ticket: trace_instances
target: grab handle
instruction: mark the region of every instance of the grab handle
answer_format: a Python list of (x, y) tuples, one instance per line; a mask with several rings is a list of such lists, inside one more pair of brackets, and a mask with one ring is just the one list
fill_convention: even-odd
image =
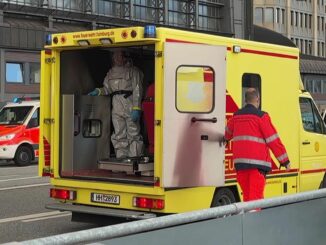
[(208, 119), (210, 118), (200, 118), (192, 117), (191, 120), (192, 123), (199, 122), (208, 122), (215, 123), (217, 122), (217, 118), (215, 117)]
[(81, 126), (81, 118), (80, 113), (76, 111), (74, 114), (74, 136), (75, 136), (79, 135)]

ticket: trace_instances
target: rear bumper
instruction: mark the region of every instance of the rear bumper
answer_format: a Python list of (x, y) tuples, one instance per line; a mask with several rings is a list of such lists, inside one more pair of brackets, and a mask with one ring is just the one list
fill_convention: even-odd
[(107, 216), (112, 217), (122, 218), (134, 220), (139, 220), (152, 218), (156, 217), (156, 214), (152, 213), (137, 211), (123, 210), (119, 209), (107, 208), (97, 207), (82, 205), (77, 205), (62, 203), (53, 203), (55, 204), (50, 204), (46, 205), (46, 208), (56, 210), (65, 211), (69, 211), (77, 213), (81, 213), (99, 215)]

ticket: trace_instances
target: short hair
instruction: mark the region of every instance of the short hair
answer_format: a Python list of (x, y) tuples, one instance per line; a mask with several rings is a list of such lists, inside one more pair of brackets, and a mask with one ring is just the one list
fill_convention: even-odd
[(255, 100), (256, 99), (260, 97), (259, 92), (254, 88), (248, 88), (245, 93), (245, 102), (248, 103), (254, 102)]

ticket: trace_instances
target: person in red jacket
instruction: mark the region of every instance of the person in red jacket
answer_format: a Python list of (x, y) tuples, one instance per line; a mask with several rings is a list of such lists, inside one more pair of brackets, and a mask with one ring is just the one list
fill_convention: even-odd
[(260, 96), (258, 92), (255, 88), (249, 88), (245, 94), (245, 99), (246, 105), (241, 109), (234, 113), (233, 117), (228, 122), (225, 131), (225, 140), (227, 141), (233, 140), (232, 146), (233, 150), (233, 159), (237, 174), (237, 180), (243, 192), (243, 200), (248, 201), (260, 199), (264, 198), (265, 179), (266, 175), (271, 169), (271, 157), (269, 152), (269, 148), (278, 160), (281, 166), (285, 167), (288, 171), (290, 168), (290, 162), (286, 150), (279, 137), (275, 128), (272, 123), (269, 114), (259, 109), (260, 101)]

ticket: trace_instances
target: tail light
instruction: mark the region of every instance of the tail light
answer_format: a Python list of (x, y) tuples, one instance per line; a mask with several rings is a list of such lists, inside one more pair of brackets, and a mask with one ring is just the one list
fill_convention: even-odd
[(75, 200), (76, 198), (76, 191), (75, 191), (60, 189), (51, 188), (50, 191), (50, 197), (53, 198), (61, 199), (66, 200)]
[(152, 209), (156, 209), (160, 210), (164, 209), (164, 200), (160, 199), (154, 199), (143, 197), (134, 197), (133, 202), (133, 206), (141, 208)]

